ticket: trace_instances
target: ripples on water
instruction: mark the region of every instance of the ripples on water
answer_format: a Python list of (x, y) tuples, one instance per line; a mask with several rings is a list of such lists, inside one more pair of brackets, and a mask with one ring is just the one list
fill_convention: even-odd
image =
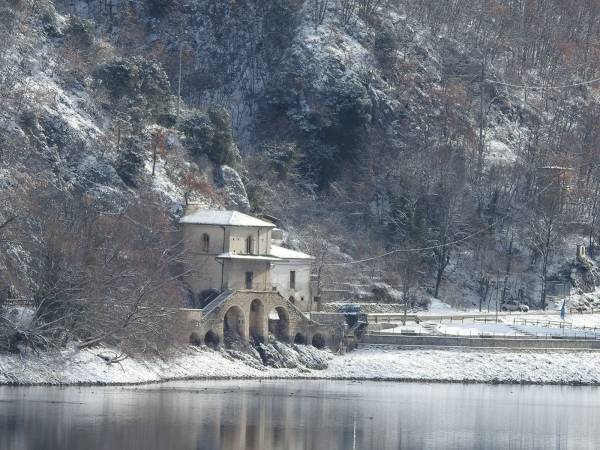
[(587, 387), (547, 386), (509, 386), (321, 381), (197, 381), (130, 387), (30, 387), (26, 388), (0, 387), (0, 449), (154, 450), (199, 449), (289, 450), (388, 449), (600, 449), (600, 389)]

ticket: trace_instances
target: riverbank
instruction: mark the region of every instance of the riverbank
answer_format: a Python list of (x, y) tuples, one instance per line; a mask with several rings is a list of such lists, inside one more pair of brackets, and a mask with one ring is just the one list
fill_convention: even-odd
[(362, 346), (356, 350), (343, 355), (336, 355), (309, 347), (304, 350), (314, 358), (327, 361), (328, 367), (322, 370), (310, 369), (304, 366), (280, 369), (265, 367), (235, 358), (225, 353), (202, 348), (186, 347), (179, 349), (167, 358), (150, 357), (144, 358), (128, 358), (118, 363), (108, 364), (98, 355), (107, 350), (94, 349), (78, 351), (72, 348), (57, 352), (33, 354), (25, 356), (0, 354), (0, 384), (34, 385), (39, 384), (68, 385), (87, 384), (139, 384), (181, 379), (252, 379), (295, 378), (439, 382), (600, 385), (600, 352), (576, 352), (552, 351), (540, 352), (470, 349), (400, 349), (390, 346)]

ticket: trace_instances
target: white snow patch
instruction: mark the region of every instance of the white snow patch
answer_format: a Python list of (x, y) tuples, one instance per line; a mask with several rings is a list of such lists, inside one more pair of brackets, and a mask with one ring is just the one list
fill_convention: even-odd
[(509, 146), (503, 142), (496, 140), (491, 140), (487, 145), (488, 152), (487, 157), (488, 161), (498, 163), (502, 163), (506, 164), (516, 162), (517, 156)]
[(524, 336), (524, 334), (515, 330), (506, 324), (502, 323), (483, 323), (473, 322), (475, 323), (454, 324), (442, 325), (438, 326), (438, 331), (443, 334), (457, 336), (470, 336), (477, 337), (481, 335), (500, 336)]
[(83, 91), (71, 92), (66, 92), (50, 77), (42, 72), (40, 72), (24, 81), (32, 101), (40, 104), (49, 113), (62, 119), (74, 130), (91, 138), (98, 138), (103, 135), (102, 131), (96, 126), (91, 118), (82, 114), (83, 108), (77, 103), (85, 103), (87, 100), (86, 95)]
[(152, 167), (153, 163), (151, 159), (144, 161), (144, 167), (150, 178), (154, 189), (165, 194), (172, 202), (182, 202), (184, 198), (184, 193), (182, 188), (170, 178), (165, 169), (165, 161), (163, 157), (158, 156), (155, 166), (155, 173), (152, 177)]

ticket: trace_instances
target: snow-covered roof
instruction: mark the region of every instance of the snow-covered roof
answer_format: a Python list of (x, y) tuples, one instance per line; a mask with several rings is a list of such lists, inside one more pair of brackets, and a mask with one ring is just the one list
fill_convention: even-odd
[(276, 257), (282, 259), (315, 259), (310, 255), (275, 245), (271, 245), (271, 254)]
[(235, 211), (212, 210), (204, 209), (199, 209), (186, 215), (180, 219), (180, 223), (187, 224), (220, 225), (258, 227), (267, 227), (272, 228), (276, 226), (269, 222), (261, 220), (251, 216)]
[(245, 254), (241, 254), (226, 252), (227, 253), (222, 253), (216, 256), (216, 258), (221, 259), (232, 259), (251, 260), (274, 261), (280, 260), (272, 255), (259, 255)]

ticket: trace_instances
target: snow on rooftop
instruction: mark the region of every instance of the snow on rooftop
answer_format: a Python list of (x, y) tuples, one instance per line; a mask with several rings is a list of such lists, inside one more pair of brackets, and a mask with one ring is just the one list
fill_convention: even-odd
[(263, 255), (241, 254), (229, 252), (225, 252), (227, 253), (222, 253), (216, 256), (217, 259), (234, 259), (253, 260), (276, 261), (280, 259), (271, 255)]
[(272, 255), (278, 258), (285, 259), (315, 259), (310, 255), (275, 245), (271, 245), (271, 255)]
[(273, 228), (276, 226), (273, 223), (261, 220), (251, 216), (235, 211), (210, 210), (204, 209), (199, 209), (189, 214), (188, 214), (181, 218), (180, 223), (189, 224), (218, 225), (240, 226), (255, 227), (266, 227)]

